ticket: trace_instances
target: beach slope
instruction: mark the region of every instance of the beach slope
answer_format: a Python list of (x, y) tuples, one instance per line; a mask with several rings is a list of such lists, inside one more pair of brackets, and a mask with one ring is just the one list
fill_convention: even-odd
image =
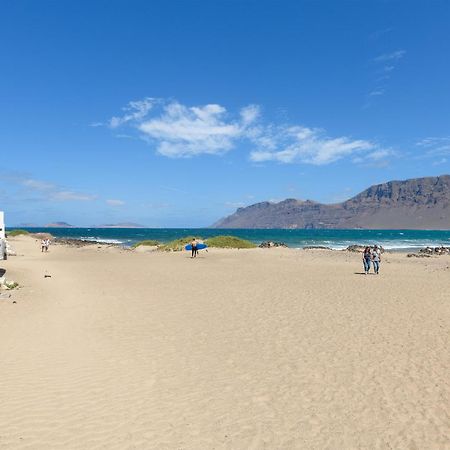
[(40, 253), (39, 243), (27, 236), (10, 240), (18, 255), (0, 263), (8, 277), (21, 285), (8, 299), (0, 299), (0, 449), (256, 449), (446, 449), (450, 441), (450, 358), (448, 347), (450, 332), (450, 257), (408, 258), (403, 254), (384, 254), (380, 275), (363, 276), (359, 253), (285, 249), (212, 250), (191, 261), (187, 253), (135, 252), (96, 244), (78, 248), (54, 245), (48, 254)]

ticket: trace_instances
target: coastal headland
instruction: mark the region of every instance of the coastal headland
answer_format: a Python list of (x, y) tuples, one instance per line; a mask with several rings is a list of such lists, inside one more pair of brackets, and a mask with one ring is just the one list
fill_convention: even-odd
[(380, 275), (363, 276), (360, 253), (319, 249), (302, 250), (285, 248), (213, 249), (191, 260), (187, 252), (143, 252), (95, 243), (81, 246), (51, 245), (49, 253), (41, 253), (39, 241), (28, 235), (9, 238), (16, 255), (0, 263), (5, 277), (19, 284), (0, 298), (0, 449), (100, 448), (173, 449), (444, 449), (450, 441), (450, 356), (447, 348), (450, 334), (450, 254), (412, 259), (401, 253), (383, 253)]

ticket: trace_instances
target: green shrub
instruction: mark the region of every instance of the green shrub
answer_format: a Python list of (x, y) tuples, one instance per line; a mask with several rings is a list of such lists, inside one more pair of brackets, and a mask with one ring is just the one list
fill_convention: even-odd
[(3, 285), (7, 290), (11, 290), (15, 289), (19, 287), (19, 284), (16, 282), (11, 282), (6, 281)]
[(136, 243), (131, 247), (136, 248), (140, 246), (159, 246), (160, 244), (158, 241), (154, 240), (144, 240)]
[[(194, 238), (193, 236), (189, 236), (178, 239), (177, 239), (162, 245), (159, 247), (161, 250), (168, 251), (180, 251), (184, 250), (184, 247), (191, 242)], [(200, 238), (195, 238), (198, 239)]]
[(28, 231), (21, 229), (13, 229), (15, 230), (7, 231), (6, 233), (8, 237), (12, 237), (22, 235), (28, 235), (29, 233)]
[(251, 242), (237, 237), (231, 236), (217, 236), (215, 237), (209, 238), (206, 242), (209, 247), (224, 248), (254, 248), (257, 246)]

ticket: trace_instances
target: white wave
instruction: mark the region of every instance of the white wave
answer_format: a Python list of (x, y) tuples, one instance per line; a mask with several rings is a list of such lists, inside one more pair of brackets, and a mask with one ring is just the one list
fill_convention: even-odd
[(359, 242), (357, 241), (314, 241), (302, 242), (298, 248), (302, 248), (309, 245), (325, 246), (335, 250), (343, 250), (352, 245), (358, 245), (362, 246), (369, 245), (369, 246), (378, 245), (382, 246), (385, 250), (410, 250), (419, 248), (430, 247), (449, 246), (450, 240), (430, 241), (408, 240), (382, 240), (378, 241), (371, 239)]
[(86, 241), (90, 241), (95, 242), (109, 244), (123, 244), (123, 241), (116, 239), (104, 239), (96, 237), (90, 236), (88, 237), (80, 237), (80, 240)]

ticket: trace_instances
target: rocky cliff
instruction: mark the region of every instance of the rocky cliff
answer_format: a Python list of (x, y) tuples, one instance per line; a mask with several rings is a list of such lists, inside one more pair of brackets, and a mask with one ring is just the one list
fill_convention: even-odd
[(323, 204), (308, 200), (287, 199), (278, 203), (262, 202), (244, 208), (240, 208), (233, 214), (217, 222), (213, 227), (220, 228), (361, 228), (384, 229), (450, 229), (450, 175), (443, 176), (412, 179), (401, 181), (394, 181), (372, 186), (349, 200), (335, 204)]

